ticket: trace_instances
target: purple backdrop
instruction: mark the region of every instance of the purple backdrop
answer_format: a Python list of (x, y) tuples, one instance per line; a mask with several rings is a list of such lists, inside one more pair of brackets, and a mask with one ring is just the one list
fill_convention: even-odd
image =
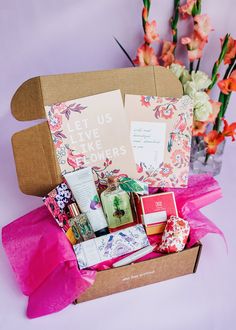
[[(11, 136), (15, 132), (36, 123), (17, 122), (10, 114), (10, 100), (17, 87), (24, 81), (33, 76), (126, 67), (130, 64), (113, 41), (113, 36), (117, 37), (134, 58), (136, 47), (142, 43), (142, 33), (140, 13), (142, 8), (142, 0), (102, 0), (98, 1), (86, 0), (20, 0), (1, 1), (0, 10), (0, 98), (1, 102), (0, 123), (0, 183), (0, 195), (1, 227), (41, 204), (41, 199), (24, 195), (19, 191), (11, 146)], [(67, 326), (83, 329), (121, 329), (204, 329), (235, 329), (236, 316), (235, 311), (236, 295), (235, 276), (236, 266), (235, 262), (236, 242), (235, 236), (236, 228), (235, 222), (236, 206), (235, 200), (236, 188), (236, 161), (235, 156), (236, 144), (227, 143), (225, 152), (222, 172), (218, 178), (222, 186), (224, 198), (213, 205), (205, 208), (204, 213), (212, 219), (224, 231), (228, 246), (228, 254), (222, 240), (216, 236), (210, 236), (203, 239), (204, 247), (197, 274), (175, 279), (115, 295), (68, 308), (60, 313), (31, 321), (25, 318), (27, 299), (20, 292), (1, 245), (0, 270), (0, 328), (6, 330), (20, 328), (26, 330), (31, 328), (38, 329), (63, 329)], [(215, 30), (211, 35), (209, 43), (204, 53), (204, 62), (201, 68), (210, 73), (214, 61), (219, 51), (219, 38), (229, 31), (235, 38), (235, 16), (236, 4), (235, 0), (216, 1), (212, 0), (203, 0), (203, 12), (207, 11), (211, 18)], [(150, 18), (157, 19), (159, 32), (163, 38), (169, 37), (167, 23), (171, 13), (173, 1), (157, 0), (153, 2)], [(236, 98), (234, 94), (228, 112), (229, 121), (236, 120)]]

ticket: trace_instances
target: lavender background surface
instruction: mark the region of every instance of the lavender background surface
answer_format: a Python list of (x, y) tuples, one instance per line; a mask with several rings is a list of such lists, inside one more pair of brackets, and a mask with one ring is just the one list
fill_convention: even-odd
[[(12, 116), (10, 110), (10, 100), (18, 86), (24, 81), (34, 76), (125, 67), (130, 66), (128, 61), (114, 42), (113, 35), (119, 39), (134, 58), (137, 46), (142, 43), (141, 13), (142, 0), (102, 0), (98, 1), (86, 0), (10, 0), (6, 1), (0, 0), (0, 105), (0, 211), (1, 227), (38, 206), (42, 204), (41, 199), (24, 195), (19, 191), (11, 145), (11, 137), (13, 133), (30, 126), (37, 122), (18, 122)], [(235, 329), (236, 317), (235, 309), (236, 303), (235, 264), (236, 244), (236, 205), (235, 201), (236, 189), (236, 145), (228, 141), (225, 151), (223, 169), (218, 179), (222, 187), (224, 198), (204, 209), (204, 214), (213, 220), (224, 231), (228, 246), (228, 254), (221, 238), (211, 235), (202, 240), (204, 246), (197, 274), (156, 284), (74, 306), (70, 306), (62, 312), (33, 320), (28, 320), (25, 315), (27, 298), (21, 294), (1, 245), (0, 252), (0, 329), (6, 330), (21, 329), (62, 329), (69, 328), (105, 330), (159, 329), (163, 330), (228, 329)], [(236, 38), (235, 23), (236, 0), (217, 1), (211, 0), (203, 0), (203, 12), (209, 12), (215, 30), (211, 35), (209, 43), (204, 53), (202, 67), (208, 74), (219, 51), (219, 38), (229, 31)], [(172, 0), (153, 0), (150, 18), (157, 18), (159, 31), (164, 39), (169, 36), (167, 24), (172, 10)], [(233, 95), (227, 118), (231, 121), (236, 121), (236, 95)]]

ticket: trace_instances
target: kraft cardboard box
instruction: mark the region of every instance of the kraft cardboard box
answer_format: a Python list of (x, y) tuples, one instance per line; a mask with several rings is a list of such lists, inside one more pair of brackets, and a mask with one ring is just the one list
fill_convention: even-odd
[[(18, 120), (25, 121), (40, 119), (46, 120), (42, 123), (13, 134), (12, 143), (19, 186), (23, 193), (36, 196), (44, 196), (62, 181), (60, 170), (56, 157), (53, 144), (47, 122), (44, 107), (46, 105), (105, 92), (117, 89), (121, 90), (122, 96), (129, 94), (178, 97), (182, 97), (182, 87), (178, 79), (168, 70), (162, 67), (146, 67), (142, 68), (132, 68), (103, 71), (35, 77), (24, 82), (18, 89), (12, 99), (11, 107), (13, 116)], [(77, 302), (81, 302), (149, 284), (196, 272), (201, 250), (201, 242), (192, 247), (181, 252), (164, 256), (154, 259), (114, 269), (102, 271), (97, 273), (95, 284), (80, 297)]]

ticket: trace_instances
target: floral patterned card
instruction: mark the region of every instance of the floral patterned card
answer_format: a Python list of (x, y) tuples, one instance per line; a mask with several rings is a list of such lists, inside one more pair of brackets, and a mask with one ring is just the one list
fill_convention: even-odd
[(45, 110), (56, 151), (56, 155), (61, 169), (62, 174), (73, 171), (80, 168), (91, 166), (97, 183), (105, 184), (107, 176), (125, 174), (131, 177), (135, 177), (137, 173), (130, 140), (128, 122), (124, 109), (123, 103), (120, 90), (109, 92), (46, 106)]
[(130, 130), (131, 142), (139, 175), (138, 179), (148, 182), (152, 187), (185, 187), (188, 181), (189, 165), (193, 115), (193, 104), (191, 98), (186, 95), (181, 98), (159, 97), (130, 95), (126, 95), (125, 100), (125, 108), (130, 121)]

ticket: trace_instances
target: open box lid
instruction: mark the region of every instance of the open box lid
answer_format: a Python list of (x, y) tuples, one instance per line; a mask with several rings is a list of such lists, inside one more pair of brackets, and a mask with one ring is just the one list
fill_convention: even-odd
[[(13, 116), (18, 120), (25, 121), (40, 119), (46, 119), (46, 114), (43, 106), (65, 101), (88, 96), (113, 90), (120, 89), (124, 100), (124, 94), (129, 94), (159, 96), (181, 97), (183, 93), (181, 84), (174, 74), (169, 70), (159, 66), (154, 67), (116, 69), (105, 71), (87, 72), (36, 77), (28, 80), (19, 87), (12, 99), (11, 106)], [(29, 195), (42, 196), (46, 194), (62, 181), (60, 170), (57, 160), (51, 135), (47, 122), (42, 123), (16, 133), (12, 136), (12, 143), (19, 186), (22, 192)]]

